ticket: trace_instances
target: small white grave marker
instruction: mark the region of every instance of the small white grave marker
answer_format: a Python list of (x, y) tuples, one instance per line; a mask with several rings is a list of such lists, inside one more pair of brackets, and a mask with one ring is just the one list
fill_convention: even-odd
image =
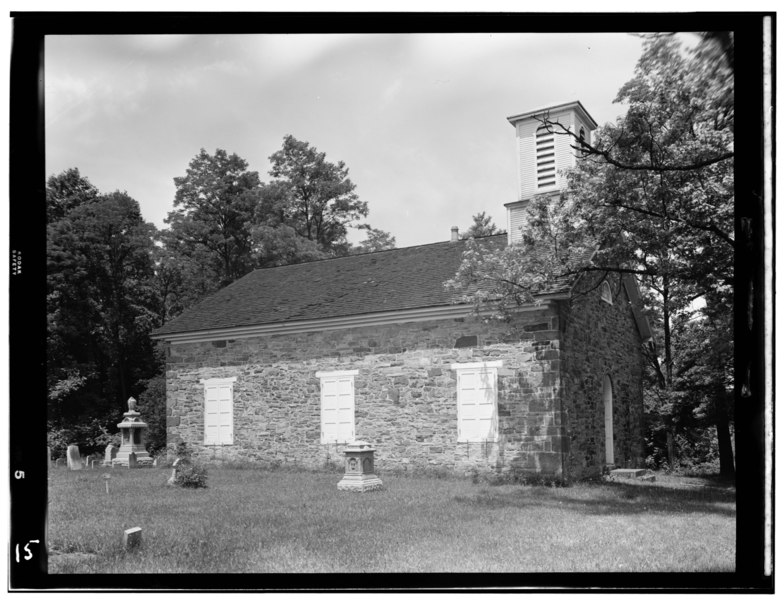
[(79, 452), (78, 446), (74, 445), (69, 445), (67, 448), (67, 462), (69, 470), (82, 470), (82, 464)]
[(124, 546), (126, 550), (132, 550), (141, 546), (142, 540), (142, 529), (139, 527), (133, 527), (135, 528), (128, 529), (124, 531)]
[(105, 450), (105, 454), (103, 464), (105, 466), (112, 466), (112, 461), (117, 455), (118, 449), (112, 444), (108, 444)]
[(104, 476), (106, 488), (106, 493), (109, 494), (109, 479), (112, 477), (108, 474), (105, 474)]
[(171, 475), (167, 482), (167, 485), (175, 485), (176, 478), (178, 466), (182, 460), (178, 457), (174, 462), (172, 466), (173, 467)]

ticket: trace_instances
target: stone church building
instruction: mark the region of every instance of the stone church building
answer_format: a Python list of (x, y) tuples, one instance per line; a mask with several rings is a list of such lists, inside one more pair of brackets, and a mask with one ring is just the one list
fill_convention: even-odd
[[(538, 473), (570, 479), (596, 475), (608, 464), (640, 467), (643, 453), (642, 346), (651, 336), (646, 320), (640, 315), (636, 284), (630, 279), (617, 286), (607, 281), (588, 294), (576, 294), (589, 282), (578, 280), (540, 296), (537, 303), (522, 307), (509, 322), (484, 323), (470, 315), (471, 307), (455, 303), (443, 283), (457, 272), (465, 246), (454, 230), (450, 241), (252, 271), (156, 331), (153, 337), (166, 342), (167, 420), (169, 446), (184, 440), (202, 460), (287, 462), (315, 468), (342, 461), (344, 445), (359, 438), (375, 446), (377, 470)], [(596, 124), (578, 101), (509, 117), (518, 139), (519, 200), (507, 204), (508, 233), (477, 239), (480, 245), (494, 249), (517, 242), (526, 203), (533, 196), (563, 188), (560, 170), (575, 165), (568, 137), (547, 133), (535, 118), (545, 113), (589, 139)]]

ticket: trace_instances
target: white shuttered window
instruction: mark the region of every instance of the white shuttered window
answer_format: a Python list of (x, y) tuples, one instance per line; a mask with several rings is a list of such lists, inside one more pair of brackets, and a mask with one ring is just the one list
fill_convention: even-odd
[(358, 374), (358, 370), (345, 371), (319, 372), (315, 375), (321, 379), (321, 443), (346, 443), (354, 441), (354, 408), (355, 404), (354, 391), (354, 377)]
[(231, 378), (217, 378), (200, 380), (204, 386), (205, 396), (204, 425), (204, 445), (233, 445), (233, 390), (236, 377)]
[(502, 360), (489, 362), (453, 364), (451, 368), (456, 371), (457, 377), (458, 431), (458, 441), (464, 442), (473, 441), (495, 441), (497, 437), (498, 426), (497, 419), (497, 369), (502, 366)]

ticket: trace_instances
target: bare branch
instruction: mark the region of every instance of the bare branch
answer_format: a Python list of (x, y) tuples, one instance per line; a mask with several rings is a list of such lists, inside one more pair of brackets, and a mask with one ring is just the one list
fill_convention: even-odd
[(681, 172), (697, 170), (733, 158), (735, 152), (726, 152), (719, 155), (682, 165), (654, 164), (637, 164), (625, 163), (612, 157), (610, 150), (604, 150), (596, 147), (582, 139), (576, 134), (559, 122), (550, 120), (546, 117), (535, 117), (535, 119), (547, 127), (547, 131), (559, 135), (567, 135), (575, 140), (577, 144), (569, 146), (578, 153), (578, 157), (595, 156), (603, 158), (607, 163), (625, 170), (636, 171), (651, 171), (659, 173), (668, 172)]

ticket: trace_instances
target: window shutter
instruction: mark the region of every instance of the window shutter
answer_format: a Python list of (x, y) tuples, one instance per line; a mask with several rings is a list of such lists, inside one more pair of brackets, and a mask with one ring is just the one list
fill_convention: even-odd
[(495, 371), (485, 370), (477, 372), (477, 392), (476, 397), (477, 401), (476, 410), (477, 431), (478, 439), (493, 439), (495, 435), (494, 427), (496, 398)]
[(223, 445), (229, 445), (233, 443), (233, 397), (231, 384), (218, 386), (218, 442)]
[(219, 402), (216, 388), (212, 387), (205, 387), (205, 411), (204, 434), (204, 445), (215, 445), (219, 443)]
[(458, 429), (458, 439), (465, 441), (475, 441), (494, 440), (497, 433), (497, 371), (494, 363), (489, 363), (494, 366), (482, 367), (475, 363), (468, 367), (464, 367), (459, 364), (452, 366), (457, 371)]
[(321, 443), (328, 443), (336, 442), (341, 443), (352, 442), (355, 437), (355, 404), (354, 377), (359, 371), (336, 371), (334, 372), (320, 372), (316, 374), (321, 380)]
[(322, 423), (321, 432), (322, 442), (331, 442), (337, 440), (338, 432), (338, 384), (337, 380), (331, 379), (324, 379), (322, 382)]
[(349, 378), (342, 378), (337, 380), (337, 441), (342, 442), (353, 441), (354, 437), (354, 400), (353, 377)]
[(219, 379), (203, 380), (205, 394), (204, 413), (204, 445), (228, 445), (233, 444), (233, 383), (237, 378)]

